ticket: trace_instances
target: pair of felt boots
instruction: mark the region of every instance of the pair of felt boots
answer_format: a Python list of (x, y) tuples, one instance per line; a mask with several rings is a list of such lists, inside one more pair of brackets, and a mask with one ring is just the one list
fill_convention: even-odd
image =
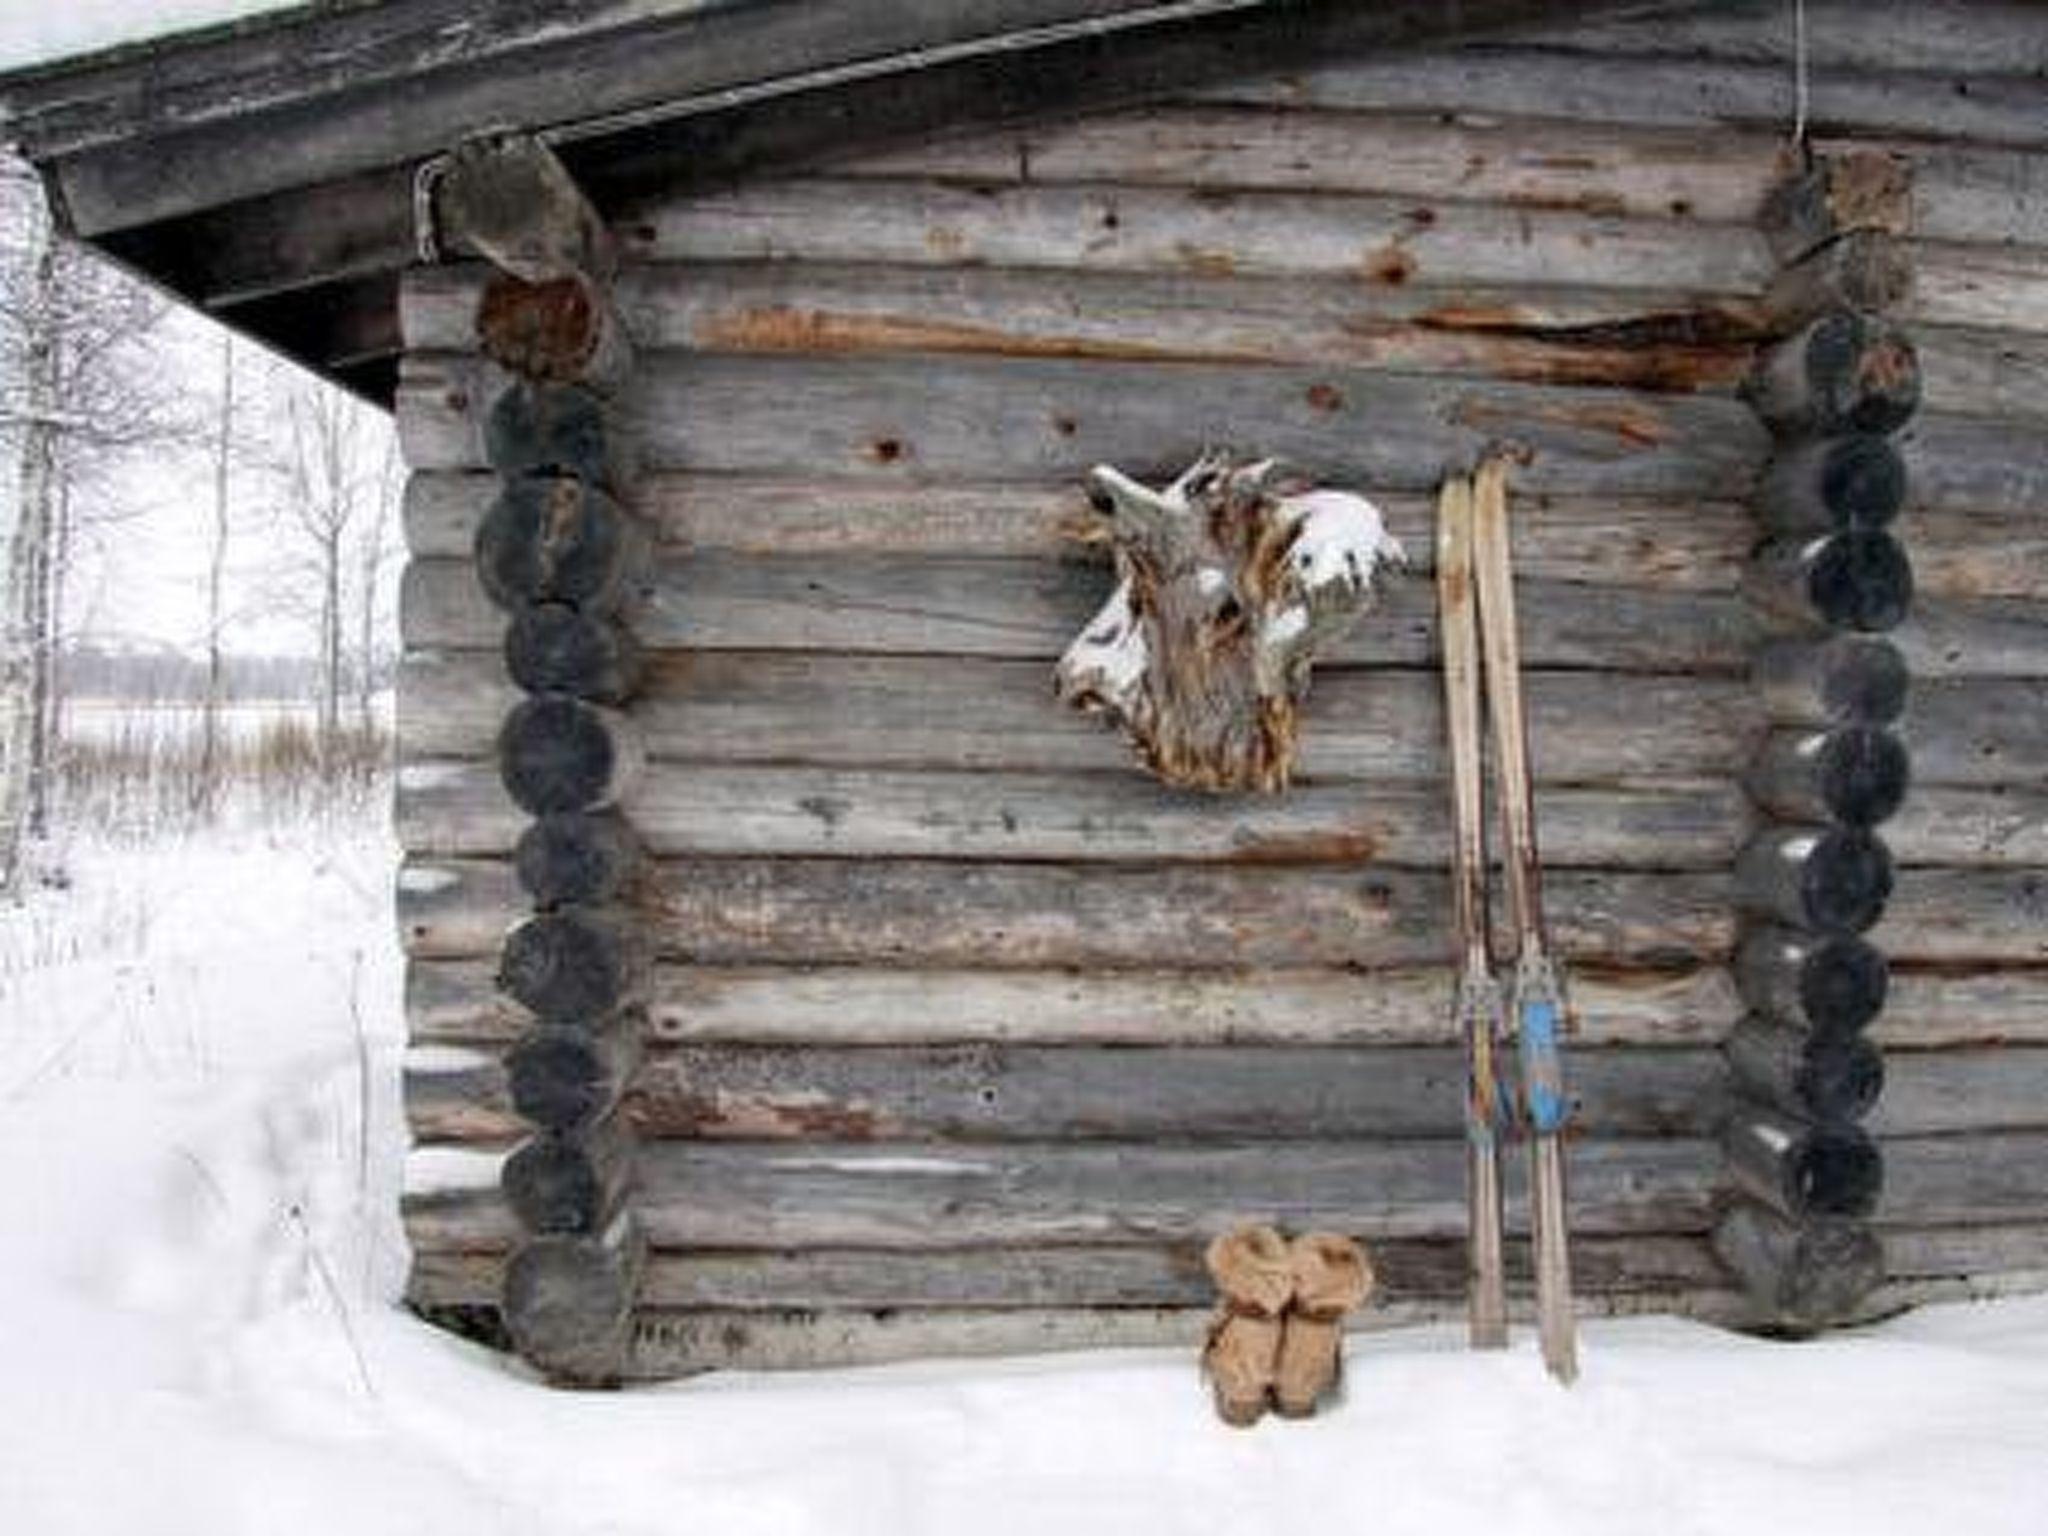
[(1290, 1241), (1270, 1226), (1254, 1225), (1218, 1236), (1209, 1244), (1205, 1262), (1221, 1296), (1222, 1310), (1210, 1330), (1202, 1361), (1224, 1422), (1241, 1428), (1255, 1423), (1269, 1407), (1290, 1418), (1308, 1417), (1334, 1388), (1341, 1372), (1342, 1318), (1365, 1301), (1373, 1286), (1373, 1272), (1361, 1247), (1349, 1238), (1329, 1233), (1305, 1233)]

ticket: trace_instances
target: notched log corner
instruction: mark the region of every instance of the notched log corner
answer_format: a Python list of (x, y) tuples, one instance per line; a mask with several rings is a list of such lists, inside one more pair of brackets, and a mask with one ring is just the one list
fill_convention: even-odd
[(1404, 555), (1371, 502), (1348, 493), (1320, 488), (1270, 459), (1244, 463), (1221, 453), (1204, 455), (1163, 491), (1153, 491), (1107, 465), (1091, 471), (1090, 488), (1114, 549), (1118, 581), (1110, 597), (1057, 664), (1056, 691), (1070, 705), (1104, 714), (1125, 730), (1148, 767), (1167, 784), (1196, 789), (1277, 791), (1287, 785), (1297, 748), (1297, 707), (1307, 691), (1314, 656), (1341, 636), (1371, 601), (1374, 576), (1383, 562), (1403, 563)]

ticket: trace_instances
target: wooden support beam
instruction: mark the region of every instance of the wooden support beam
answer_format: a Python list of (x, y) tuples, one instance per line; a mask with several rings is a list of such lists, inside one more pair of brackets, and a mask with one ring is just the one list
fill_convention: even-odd
[(544, 142), (525, 132), (478, 134), (456, 144), (431, 187), (434, 228), (445, 250), (479, 256), (525, 283), (540, 284), (577, 278), (598, 291), (607, 286), (618, 259), (608, 228), (565, 166)]

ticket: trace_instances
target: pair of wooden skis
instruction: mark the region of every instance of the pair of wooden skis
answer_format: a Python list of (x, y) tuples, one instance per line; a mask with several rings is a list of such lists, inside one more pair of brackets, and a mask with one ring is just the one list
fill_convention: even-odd
[[(1561, 1136), (1567, 1115), (1559, 1043), (1565, 1008), (1562, 977), (1550, 953), (1544, 924), (1524, 719), (1507, 519), (1505, 461), (1491, 456), (1470, 480), (1452, 476), (1439, 492), (1437, 572), (1452, 779), (1454, 892), (1458, 974), (1454, 1007), (1467, 1049), (1470, 1336), (1473, 1347), (1502, 1347), (1507, 1340), (1500, 1143), (1508, 1125), (1499, 1059), (1506, 1023), (1511, 1019), (1519, 1058), (1520, 1117), (1531, 1145), (1530, 1213), (1540, 1342), (1550, 1373), (1568, 1384), (1577, 1373)], [(1490, 708), (1512, 957), (1505, 990), (1494, 976), (1488, 908), (1481, 732), (1481, 671)]]

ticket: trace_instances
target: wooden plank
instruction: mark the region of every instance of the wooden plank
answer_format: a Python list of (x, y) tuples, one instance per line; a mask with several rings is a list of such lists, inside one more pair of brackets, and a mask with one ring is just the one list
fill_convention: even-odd
[[(969, 556), (846, 555), (837, 558), (729, 555), (709, 551), (661, 562), (651, 599), (630, 621), (646, 649), (823, 651), (1054, 659), (1087, 624), (1114, 583), (1108, 569), (1090, 563)], [(1532, 667), (1559, 666), (1624, 671), (1739, 673), (1753, 636), (1748, 616), (1736, 594), (1593, 587), (1532, 580), (1520, 584), (1524, 655)], [(503, 621), (466, 562), (414, 561), (401, 581), (400, 626), (408, 647), (482, 648), (502, 634)], [(1424, 666), (1435, 659), (1435, 600), (1427, 583), (1395, 573), (1379, 603), (1330, 653), (1334, 662)]]
[(2048, 875), (2035, 867), (2010, 870), (1909, 869), (1900, 871), (1885, 915), (1867, 937), (1895, 960), (1976, 964), (1982, 966), (2048, 963)]
[(2048, 277), (2039, 249), (1992, 245), (1968, 245), (1919, 241), (1913, 245), (1914, 279), (1912, 292), (1894, 316), (1911, 324), (1967, 326), (2038, 333), (2048, 329)]
[[(1373, 972), (1297, 969), (1260, 973), (1007, 971), (662, 964), (650, 976), (643, 1033), (650, 1044), (916, 1045), (986, 1043), (1134, 1045), (1437, 1045), (1449, 1038), (1450, 974), (1440, 966)], [(1574, 1042), (1590, 1046), (1645, 1042), (1677, 1046), (1718, 1044), (1742, 1013), (1732, 980), (1724, 969), (1634, 970), (1582, 966), (1573, 974)], [(530, 1020), (494, 988), (494, 962), (412, 958), (407, 967), (406, 1010), (414, 1042), (499, 1049), (523, 1034)], [(1909, 990), (1911, 1001), (1885, 1018), (1896, 1039), (1910, 1039), (1915, 1019), (1937, 1018), (1942, 1031), (2037, 1028), (2048, 1039), (2043, 985), (1994, 996), (1985, 987), (1941, 977)]]
[[(665, 857), (748, 855), (1259, 863), (1440, 867), (1448, 858), (1448, 812), (1437, 786), (1301, 785), (1283, 796), (1222, 797), (1168, 789), (1140, 774), (1049, 775), (672, 766), (645, 775), (621, 807), (651, 851)], [(1552, 789), (1543, 801), (1546, 860), (1559, 867), (1719, 868), (1729, 864), (1747, 829), (1747, 810), (1733, 786), (1724, 783), (1660, 790)], [(408, 764), (398, 774), (397, 825), (401, 843), (410, 851), (443, 856), (507, 854), (527, 824), (489, 764)]]
[[(1074, 557), (1092, 520), (1081, 484), (1033, 486), (998, 482), (883, 485), (857, 480), (675, 473), (646, 476), (633, 486), (633, 507), (660, 540), (675, 550), (798, 555), (901, 553)], [(1529, 578), (1678, 590), (1725, 591), (1736, 587), (1741, 560), (1757, 536), (1752, 513), (1738, 502), (1531, 496), (1512, 510), (1522, 537), (1517, 569)], [(410, 475), (403, 500), (408, 547), (415, 557), (470, 559), (478, 527), (499, 491), (496, 476), (461, 471)], [(1954, 557), (1973, 591), (2027, 595), (2048, 580), (2000, 568), (2035, 552), (2040, 519), (2010, 519), (2008, 529), (1978, 514), (1967, 521), (1972, 538)], [(1400, 493), (1374, 498), (1418, 575), (1434, 569), (1433, 498)], [(1920, 517), (1915, 526), (1936, 541), (1932, 517)], [(1944, 566), (1935, 561), (1926, 580), (1938, 580)]]
[[(1191, 94), (1207, 103), (1386, 112), (1458, 112), (1480, 118), (1517, 117), (1604, 124), (1750, 128), (1782, 136), (1788, 124), (1784, 64), (1744, 63), (1662, 51), (1595, 68), (1564, 39), (1555, 47), (1499, 40), (1458, 48), (1331, 60), (1282, 75), (1250, 75), (1200, 88)], [(1814, 69), (1810, 75), (1810, 120), (1817, 137), (1839, 134), (2048, 146), (2048, 127), (2039, 110), (2039, 81), (2012, 67), (1943, 72), (1925, 69), (1916, 61), (1898, 69)]]
[[(1325, 869), (964, 864), (909, 860), (716, 859), (663, 867), (645, 917), (662, 953), (707, 964), (781, 963), (1215, 969), (1350, 966), (1373, 968), (1433, 964), (1449, 951), (1445, 881), (1435, 873)], [(1566, 956), (1594, 964), (1677, 968), (1724, 956), (1733, 945), (1733, 918), (1723, 877), (1705, 874), (1561, 871), (1552, 883), (1555, 935)], [(427, 958), (476, 958), (494, 952), (522, 902), (508, 863), (412, 859), (398, 877), (400, 928), (408, 953)], [(1978, 913), (1960, 904), (1946, 921), (1966, 935)]]
[(1914, 969), (1909, 966), (1893, 966), (1887, 1007), (1870, 1029), (1874, 1039), (1887, 1048), (1975, 1044), (2048, 1043), (2048, 969), (2016, 967)]
[(1885, 823), (1880, 832), (1899, 866), (1936, 865), (1942, 866), (2040, 868), (2048, 864), (2048, 793), (2002, 786), (1986, 789), (1914, 788), (1896, 818)]
[[(622, 1114), (643, 1140), (906, 1142), (1329, 1140), (1355, 1137), (1391, 1140), (1457, 1136), (1462, 1128), (1464, 1067), (1459, 1047), (1210, 1046), (1114, 1047), (975, 1044), (913, 1047), (686, 1045), (650, 1051), (627, 1091)], [(1707, 1137), (1727, 1111), (1728, 1071), (1712, 1049), (1631, 1049), (1576, 1052), (1570, 1073), (1574, 1124), (1585, 1135)], [(1944, 1070), (1931, 1075), (1908, 1061), (1887, 1100), (1886, 1126), (1901, 1130), (2009, 1123), (2014, 1095), (2029, 1095), (2038, 1107), (2041, 1074), (2022, 1052), (2008, 1052), (2011, 1084), (1938, 1057)], [(487, 1080), (478, 1068), (429, 1065), (406, 1073), (405, 1106), (416, 1141), (505, 1140), (525, 1132), (502, 1081)], [(1971, 1090), (1984, 1089), (1984, 1104), (1969, 1104)]]

